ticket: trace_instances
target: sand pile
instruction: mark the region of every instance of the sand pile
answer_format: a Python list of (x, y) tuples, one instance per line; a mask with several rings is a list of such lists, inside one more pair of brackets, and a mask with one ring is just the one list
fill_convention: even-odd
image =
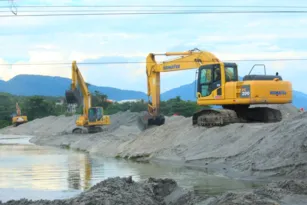
[(67, 117), (63, 115), (60, 116), (50, 116), (38, 119), (36, 119), (27, 123), (20, 125), (17, 127), (8, 127), (0, 130), (1, 135), (2, 134), (13, 134), (24, 135), (22, 134), (29, 135), (41, 136), (48, 135), (58, 135), (62, 133), (63, 132), (68, 132), (72, 130), (75, 126), (75, 122), (78, 116), (69, 116)]
[(120, 205), (190, 205), (260, 205), (275, 205), (279, 204), (290, 205), (305, 205), (307, 200), (307, 193), (306, 191), (307, 185), (306, 181), (296, 181), (292, 180), (276, 182), (271, 183), (263, 187), (252, 190), (247, 190), (244, 192), (228, 192), (218, 196), (199, 196), (192, 191), (185, 190), (178, 186), (174, 180), (170, 179), (160, 179), (150, 178), (142, 182), (134, 182), (130, 177), (124, 178), (115, 177), (107, 179), (95, 185), (88, 190), (73, 198), (62, 200), (38, 200), (36, 201), (24, 199), (7, 201), (6, 203), (0, 203), (0, 205), (63, 205), (84, 204), (111, 205), (115, 204)]
[(263, 187), (252, 190), (248, 190), (245, 192), (227, 192), (220, 196), (214, 197), (209, 198), (198, 204), (207, 205), (252, 205), (276, 205), (280, 204), (289, 205), (305, 205), (307, 200), (307, 190), (306, 192), (307, 185), (307, 181), (301, 181), (287, 180), (285, 181), (273, 182)]
[(1, 205), (47, 205), (52, 204), (57, 205), (88, 204), (111, 205), (115, 204), (122, 205), (180, 205), (196, 204), (194, 203), (198, 198), (193, 193), (182, 189), (178, 186), (176, 182), (170, 179), (158, 179), (150, 178), (144, 182), (141, 183), (135, 182), (130, 178), (121, 178), (117, 177), (115, 178), (110, 178), (95, 185), (88, 190), (73, 198), (64, 200), (52, 200), (54, 201), (44, 200), (34, 201), (25, 199), (19, 200), (14, 200), (3, 203), (0, 202)]
[(238, 123), (222, 127), (207, 128), (193, 127), (191, 124), (191, 118), (177, 117), (172, 117), (167, 119), (165, 125), (146, 130), (135, 139), (118, 151), (120, 156), (125, 157), (142, 157), (161, 160), (173, 160), (182, 161), (192, 165), (203, 166), (219, 165), (227, 174), (232, 175), (231, 170), (241, 171), (241, 175), (252, 176), (282, 176), (284, 175), (301, 178), (306, 176), (304, 169), (306, 165), (307, 151), (307, 113), (298, 113), (297, 109), (292, 109), (288, 105), (284, 105), (283, 114), (287, 114), (282, 122), (265, 124), (261, 123), (245, 124)]

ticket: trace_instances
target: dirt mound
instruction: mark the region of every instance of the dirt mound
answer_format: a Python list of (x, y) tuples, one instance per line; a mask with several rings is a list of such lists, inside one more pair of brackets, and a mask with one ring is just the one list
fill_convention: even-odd
[(33, 121), (15, 128), (8, 128), (1, 131), (11, 134), (17, 133), (21, 134), (36, 135), (30, 142), (41, 145), (47, 145), (64, 146), (112, 157), (119, 156), (142, 160), (171, 160), (184, 162), (188, 165), (206, 167), (204, 168), (216, 167), (228, 176), (252, 176), (256, 177), (279, 176), (286, 176), (298, 178), (307, 177), (305, 170), (307, 153), (307, 112), (300, 113), (293, 105), (271, 105), (283, 112), (284, 121), (276, 123), (254, 123), (246, 124), (238, 123), (220, 127), (208, 128), (192, 126), (192, 119), (179, 116), (166, 117), (166, 121), (164, 125), (151, 128), (141, 132), (137, 127), (137, 113), (127, 111), (111, 115), (111, 124), (108, 132), (83, 135), (63, 135), (63, 131), (72, 130), (76, 117), (47, 117)]
[(230, 174), (229, 170), (233, 168), (238, 171), (243, 175), (251, 176), (260, 176), (264, 177), (268, 176), (285, 175), (293, 177), (302, 177), (304, 168), (306, 165), (305, 160), (307, 156), (307, 113), (298, 113), (297, 109), (289, 109), (289, 105), (284, 105), (285, 109), (282, 111), (288, 114), (282, 122), (276, 123), (259, 123), (247, 124), (237, 123), (222, 127), (207, 128), (193, 127), (190, 118), (179, 117), (175, 116), (167, 119), (165, 124), (159, 127), (149, 129), (143, 132), (127, 146), (118, 151), (121, 157), (150, 157), (151, 159), (176, 160), (183, 161), (194, 166), (204, 166), (212, 164), (221, 164), (223, 169)]
[[(76, 127), (75, 122), (79, 115), (71, 116), (66, 116), (62, 115), (60, 116), (50, 116), (34, 120), (16, 127), (8, 127), (0, 130), (0, 134), (22, 134), (38, 136), (49, 135), (53, 135), (67, 134), (71, 133), (72, 129)], [(107, 126), (109, 133), (117, 129), (121, 126), (131, 126), (136, 125), (137, 115), (138, 114), (128, 111), (125, 112), (120, 112), (110, 116), (111, 120), (111, 125)]]
[(17, 127), (8, 127), (0, 130), (0, 133), (3, 134), (34, 135), (38, 136), (43, 135), (57, 135), (63, 132), (68, 132), (72, 130), (75, 126), (75, 122), (78, 116), (66, 116), (63, 115), (59, 116), (50, 116), (42, 118), (36, 119), (27, 123), (20, 125)]
[(306, 190), (307, 186), (307, 182), (303, 181), (285, 180), (286, 181), (274, 182), (269, 184), (263, 187), (253, 190), (244, 192), (228, 192), (224, 194), (213, 199), (211, 197), (211, 201), (207, 203), (204, 202), (200, 204), (215, 205), (228, 205), (232, 204), (239, 205), (275, 205), (279, 204), (292, 205), (305, 205), (307, 200), (307, 194)]
[(144, 182), (140, 183), (134, 182), (131, 177), (123, 178), (116, 177), (107, 179), (95, 185), (88, 190), (73, 198), (64, 200), (52, 200), (54, 201), (44, 200), (34, 201), (25, 199), (19, 200), (12, 200), (5, 203), (0, 203), (2, 205), (47, 205), (51, 204), (56, 205), (85, 204), (114, 205), (112, 204), (133, 205), (185, 205), (197, 200), (193, 193), (184, 190), (179, 187), (176, 182), (170, 179), (156, 179), (150, 178)]

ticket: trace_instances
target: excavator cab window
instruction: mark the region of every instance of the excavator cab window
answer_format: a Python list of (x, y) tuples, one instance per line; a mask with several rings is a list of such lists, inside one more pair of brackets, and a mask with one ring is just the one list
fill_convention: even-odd
[(199, 70), (198, 92), (200, 92), (203, 97), (209, 96), (212, 92), (214, 90), (220, 87), (221, 87), (221, 73), (220, 64), (215, 64), (211, 65), (206, 65), (200, 66)]
[(88, 117), (90, 122), (92, 122), (99, 121), (103, 116), (103, 111), (102, 107), (91, 107), (89, 110), (89, 115)]
[(198, 92), (200, 92), (203, 97), (208, 96), (210, 95), (213, 90), (221, 86), (221, 73), (219, 64), (215, 64), (213, 65), (206, 65), (200, 66), (199, 71), (200, 69), (199, 75)]
[(202, 96), (206, 96), (210, 95), (209, 91), (209, 87), (212, 82), (212, 71), (211, 67), (207, 68), (205, 65), (205, 67), (201, 67), (200, 70), (199, 75), (198, 92), (200, 92)]
[(97, 111), (95, 107), (91, 107), (93, 108), (90, 108), (88, 113), (89, 117), (88, 115), (89, 122), (95, 122), (97, 119)]
[(237, 81), (238, 81), (238, 79), (237, 66), (235, 64), (231, 63), (224, 63), (225, 74), (225, 78), (226, 82)]

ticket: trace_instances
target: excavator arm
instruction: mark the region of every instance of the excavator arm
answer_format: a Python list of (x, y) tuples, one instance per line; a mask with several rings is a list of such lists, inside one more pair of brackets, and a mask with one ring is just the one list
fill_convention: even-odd
[(21, 111), (19, 106), (17, 102), (16, 103), (16, 114), (17, 116), (21, 116)]
[[(201, 51), (197, 49), (194, 49), (189, 51), (183, 52), (167, 52), (163, 54), (157, 54), (151, 53), (147, 55), (146, 62), (147, 86), (147, 94), (151, 100), (148, 104), (148, 111), (141, 113), (138, 124), (140, 129), (144, 130), (150, 125), (160, 125), (165, 123), (164, 115), (163, 117), (160, 113), (160, 73), (163, 72), (181, 71), (183, 70), (198, 69), (200, 65), (209, 64), (215, 64), (221, 61), (213, 54), (209, 52)], [(155, 56), (179, 56), (179, 58), (166, 61), (160, 63), (156, 63)]]
[[(77, 66), (76, 61), (73, 61), (72, 66), (72, 78), (71, 89), (66, 91), (66, 100), (68, 104), (76, 104), (80, 105), (82, 101), (81, 99), (83, 95), (83, 113), (86, 117), (88, 115), (88, 111), (90, 107), (91, 109), (91, 95), (80, 71), (78, 67)], [(82, 96), (81, 97), (78, 87), (79, 85), (81, 92)]]

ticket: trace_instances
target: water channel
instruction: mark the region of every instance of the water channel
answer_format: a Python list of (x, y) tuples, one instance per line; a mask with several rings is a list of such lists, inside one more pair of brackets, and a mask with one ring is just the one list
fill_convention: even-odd
[(44, 146), (39, 146), (29, 143), (30, 136), (22, 136), (0, 135), (0, 201), (4, 202), (8, 200), (26, 198), (35, 200), (40, 199), (60, 199), (72, 197), (85, 190), (104, 179), (118, 176), (122, 177), (126, 176), (130, 176), (137, 181), (146, 179), (149, 177), (172, 178), (176, 180), (180, 186), (194, 190), (202, 194), (217, 194), (229, 190), (234, 190), (250, 188), (256, 185), (252, 182), (237, 181), (220, 176), (208, 174), (203, 171), (169, 165), (147, 164), (128, 161), (110, 158), (104, 158), (100, 156), (92, 156), (86, 153), (74, 151), (70, 150)]

